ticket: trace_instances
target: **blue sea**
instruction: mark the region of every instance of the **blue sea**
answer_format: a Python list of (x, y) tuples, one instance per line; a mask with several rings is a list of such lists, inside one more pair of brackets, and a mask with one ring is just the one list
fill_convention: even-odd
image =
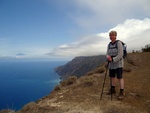
[(3, 109), (10, 109), (17, 110), (21, 109), (24, 105), (32, 101), (35, 101), (49, 94), (60, 81), (60, 78), (58, 74), (54, 72), (54, 68), (61, 65), (65, 64), (67, 62), (63, 61), (62, 62), (58, 61), (54, 62), (55, 61), (47, 61), (21, 62), (16, 62), (10, 61), (12, 62), (0, 62), (0, 110)]

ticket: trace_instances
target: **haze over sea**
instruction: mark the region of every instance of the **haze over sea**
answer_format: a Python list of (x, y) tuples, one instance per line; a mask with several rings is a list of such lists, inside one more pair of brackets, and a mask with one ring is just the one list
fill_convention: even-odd
[(54, 72), (54, 68), (60, 65), (62, 65), (66, 63), (65, 61), (31, 61), (27, 62), (17, 61), (13, 61), (9, 62), (0, 62), (0, 106), (0, 110), (3, 109), (8, 109), (8, 108), (12, 109), (17, 110), (21, 109), (24, 105), (32, 101), (35, 101), (49, 94), (60, 81), (60, 78), (58, 74)]

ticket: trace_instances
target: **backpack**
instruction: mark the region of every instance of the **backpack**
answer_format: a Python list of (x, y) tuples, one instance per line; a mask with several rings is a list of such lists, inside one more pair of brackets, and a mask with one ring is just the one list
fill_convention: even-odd
[[(123, 58), (125, 59), (127, 56), (127, 45), (123, 42), (119, 40), (117, 40), (116, 41), (115, 43), (117, 43), (115, 44), (117, 49), (118, 49), (118, 43), (117, 45), (118, 41), (120, 41), (122, 43), (123, 49)], [(109, 44), (110, 46), (111, 41)]]

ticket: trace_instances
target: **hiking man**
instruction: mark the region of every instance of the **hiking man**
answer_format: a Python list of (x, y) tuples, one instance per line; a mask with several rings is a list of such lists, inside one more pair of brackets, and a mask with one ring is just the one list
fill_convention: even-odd
[(115, 94), (116, 92), (115, 88), (116, 76), (117, 76), (118, 81), (119, 79), (120, 87), (120, 95), (119, 93), (118, 99), (121, 100), (123, 99), (125, 95), (124, 90), (124, 80), (122, 76), (123, 72), (123, 47), (121, 41), (117, 40), (116, 41), (117, 33), (116, 31), (111, 31), (110, 30), (109, 35), (111, 41), (108, 45), (107, 50), (107, 59), (109, 63), (108, 67), (109, 71), (110, 83), (111, 88), (107, 94)]

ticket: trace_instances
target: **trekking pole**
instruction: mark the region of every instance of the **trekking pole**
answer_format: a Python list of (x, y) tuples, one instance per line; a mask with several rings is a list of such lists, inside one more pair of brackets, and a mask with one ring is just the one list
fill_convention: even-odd
[(108, 70), (108, 66), (109, 62), (107, 62), (106, 71), (103, 83), (103, 87), (102, 88), (100, 100), (102, 99), (103, 92), (106, 79), (107, 72)]
[(110, 81), (111, 93), (111, 102), (112, 100), (112, 81), (110, 76)]

